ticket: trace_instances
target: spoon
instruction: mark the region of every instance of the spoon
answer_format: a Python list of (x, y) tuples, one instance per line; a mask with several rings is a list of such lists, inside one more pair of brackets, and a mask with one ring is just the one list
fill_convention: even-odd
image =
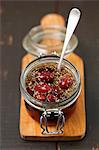
[(65, 51), (67, 48), (67, 46), (70, 40), (77, 25), (80, 18), (80, 14), (81, 14), (79, 9), (75, 8), (74, 8), (70, 11), (69, 16), (67, 26), (65, 38), (63, 47), (59, 62), (57, 68), (58, 71), (61, 71), (61, 66)]

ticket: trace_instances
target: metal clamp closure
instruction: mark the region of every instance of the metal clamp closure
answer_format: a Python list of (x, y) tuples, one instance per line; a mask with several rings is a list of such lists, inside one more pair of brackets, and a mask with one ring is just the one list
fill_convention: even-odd
[[(52, 112), (50, 111), (43, 111), (45, 112), (41, 115), (40, 120), (40, 125), (42, 129), (43, 129), (42, 134), (62, 134), (63, 133), (63, 129), (65, 121), (65, 119), (64, 115), (62, 111), (58, 110), (56, 112), (56, 110)], [(51, 118), (53, 122), (55, 119), (56, 118), (57, 118), (56, 129), (55, 131), (50, 132), (48, 129), (48, 122)]]

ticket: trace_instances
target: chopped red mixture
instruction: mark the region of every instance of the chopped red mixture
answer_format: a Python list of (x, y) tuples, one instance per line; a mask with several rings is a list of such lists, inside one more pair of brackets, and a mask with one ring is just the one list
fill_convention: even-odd
[(26, 83), (26, 87), (27, 91), (31, 96), (37, 100), (45, 102), (58, 102), (62, 100), (65, 100), (71, 96), (76, 87), (76, 82), (75, 78), (72, 73), (69, 69), (63, 66), (62, 67), (60, 72), (57, 71), (57, 64), (55, 63), (49, 63), (47, 64), (40, 65), (36, 68), (34, 68), (27, 74), (25, 82)]

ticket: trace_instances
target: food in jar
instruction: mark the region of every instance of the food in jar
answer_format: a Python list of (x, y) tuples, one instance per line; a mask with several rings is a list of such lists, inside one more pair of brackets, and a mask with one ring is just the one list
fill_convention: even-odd
[(77, 85), (76, 80), (71, 70), (64, 66), (61, 67), (61, 72), (57, 71), (57, 63), (45, 63), (47, 64), (42, 64), (35, 67), (28, 72), (26, 76), (25, 83), (26, 89), (29, 94), (35, 99), (44, 102), (58, 102), (63, 100), (67, 100), (73, 93), (76, 88)]
[[(48, 54), (55, 53), (56, 54), (60, 54), (61, 52), (61, 50), (63, 46), (63, 41), (59, 39), (55, 39), (55, 37), (51, 38), (42, 39), (39, 43), (39, 44), (45, 47), (46, 47), (47, 51)], [(57, 31), (53, 31), (54, 33)], [(54, 47), (54, 48), (53, 49), (53, 47)]]
[(59, 46), (59, 45), (63, 46), (63, 41), (62, 41), (58, 39), (51, 38), (47, 38), (40, 41), (41, 46), (42, 45), (51, 46)]
[(49, 13), (51, 14), (48, 14), (42, 17), (40, 23), (41, 25), (45, 27), (46, 26), (56, 25), (65, 26), (65, 21), (63, 16), (59, 14), (53, 13)]

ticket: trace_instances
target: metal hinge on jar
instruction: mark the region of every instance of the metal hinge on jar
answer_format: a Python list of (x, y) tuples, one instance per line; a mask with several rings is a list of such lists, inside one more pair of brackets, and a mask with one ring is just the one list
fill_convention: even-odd
[[(59, 110), (51, 111), (46, 111), (48, 110), (44, 111), (40, 118), (40, 125), (42, 129), (42, 134), (51, 134), (49, 135), (54, 134), (62, 134), (63, 133), (63, 129), (65, 121), (65, 118), (63, 112)], [(56, 130), (54, 131), (49, 131), (48, 127), (48, 123), (49, 121), (48, 120), (52, 118), (53, 116), (53, 122), (55, 117), (56, 118), (57, 116)]]

